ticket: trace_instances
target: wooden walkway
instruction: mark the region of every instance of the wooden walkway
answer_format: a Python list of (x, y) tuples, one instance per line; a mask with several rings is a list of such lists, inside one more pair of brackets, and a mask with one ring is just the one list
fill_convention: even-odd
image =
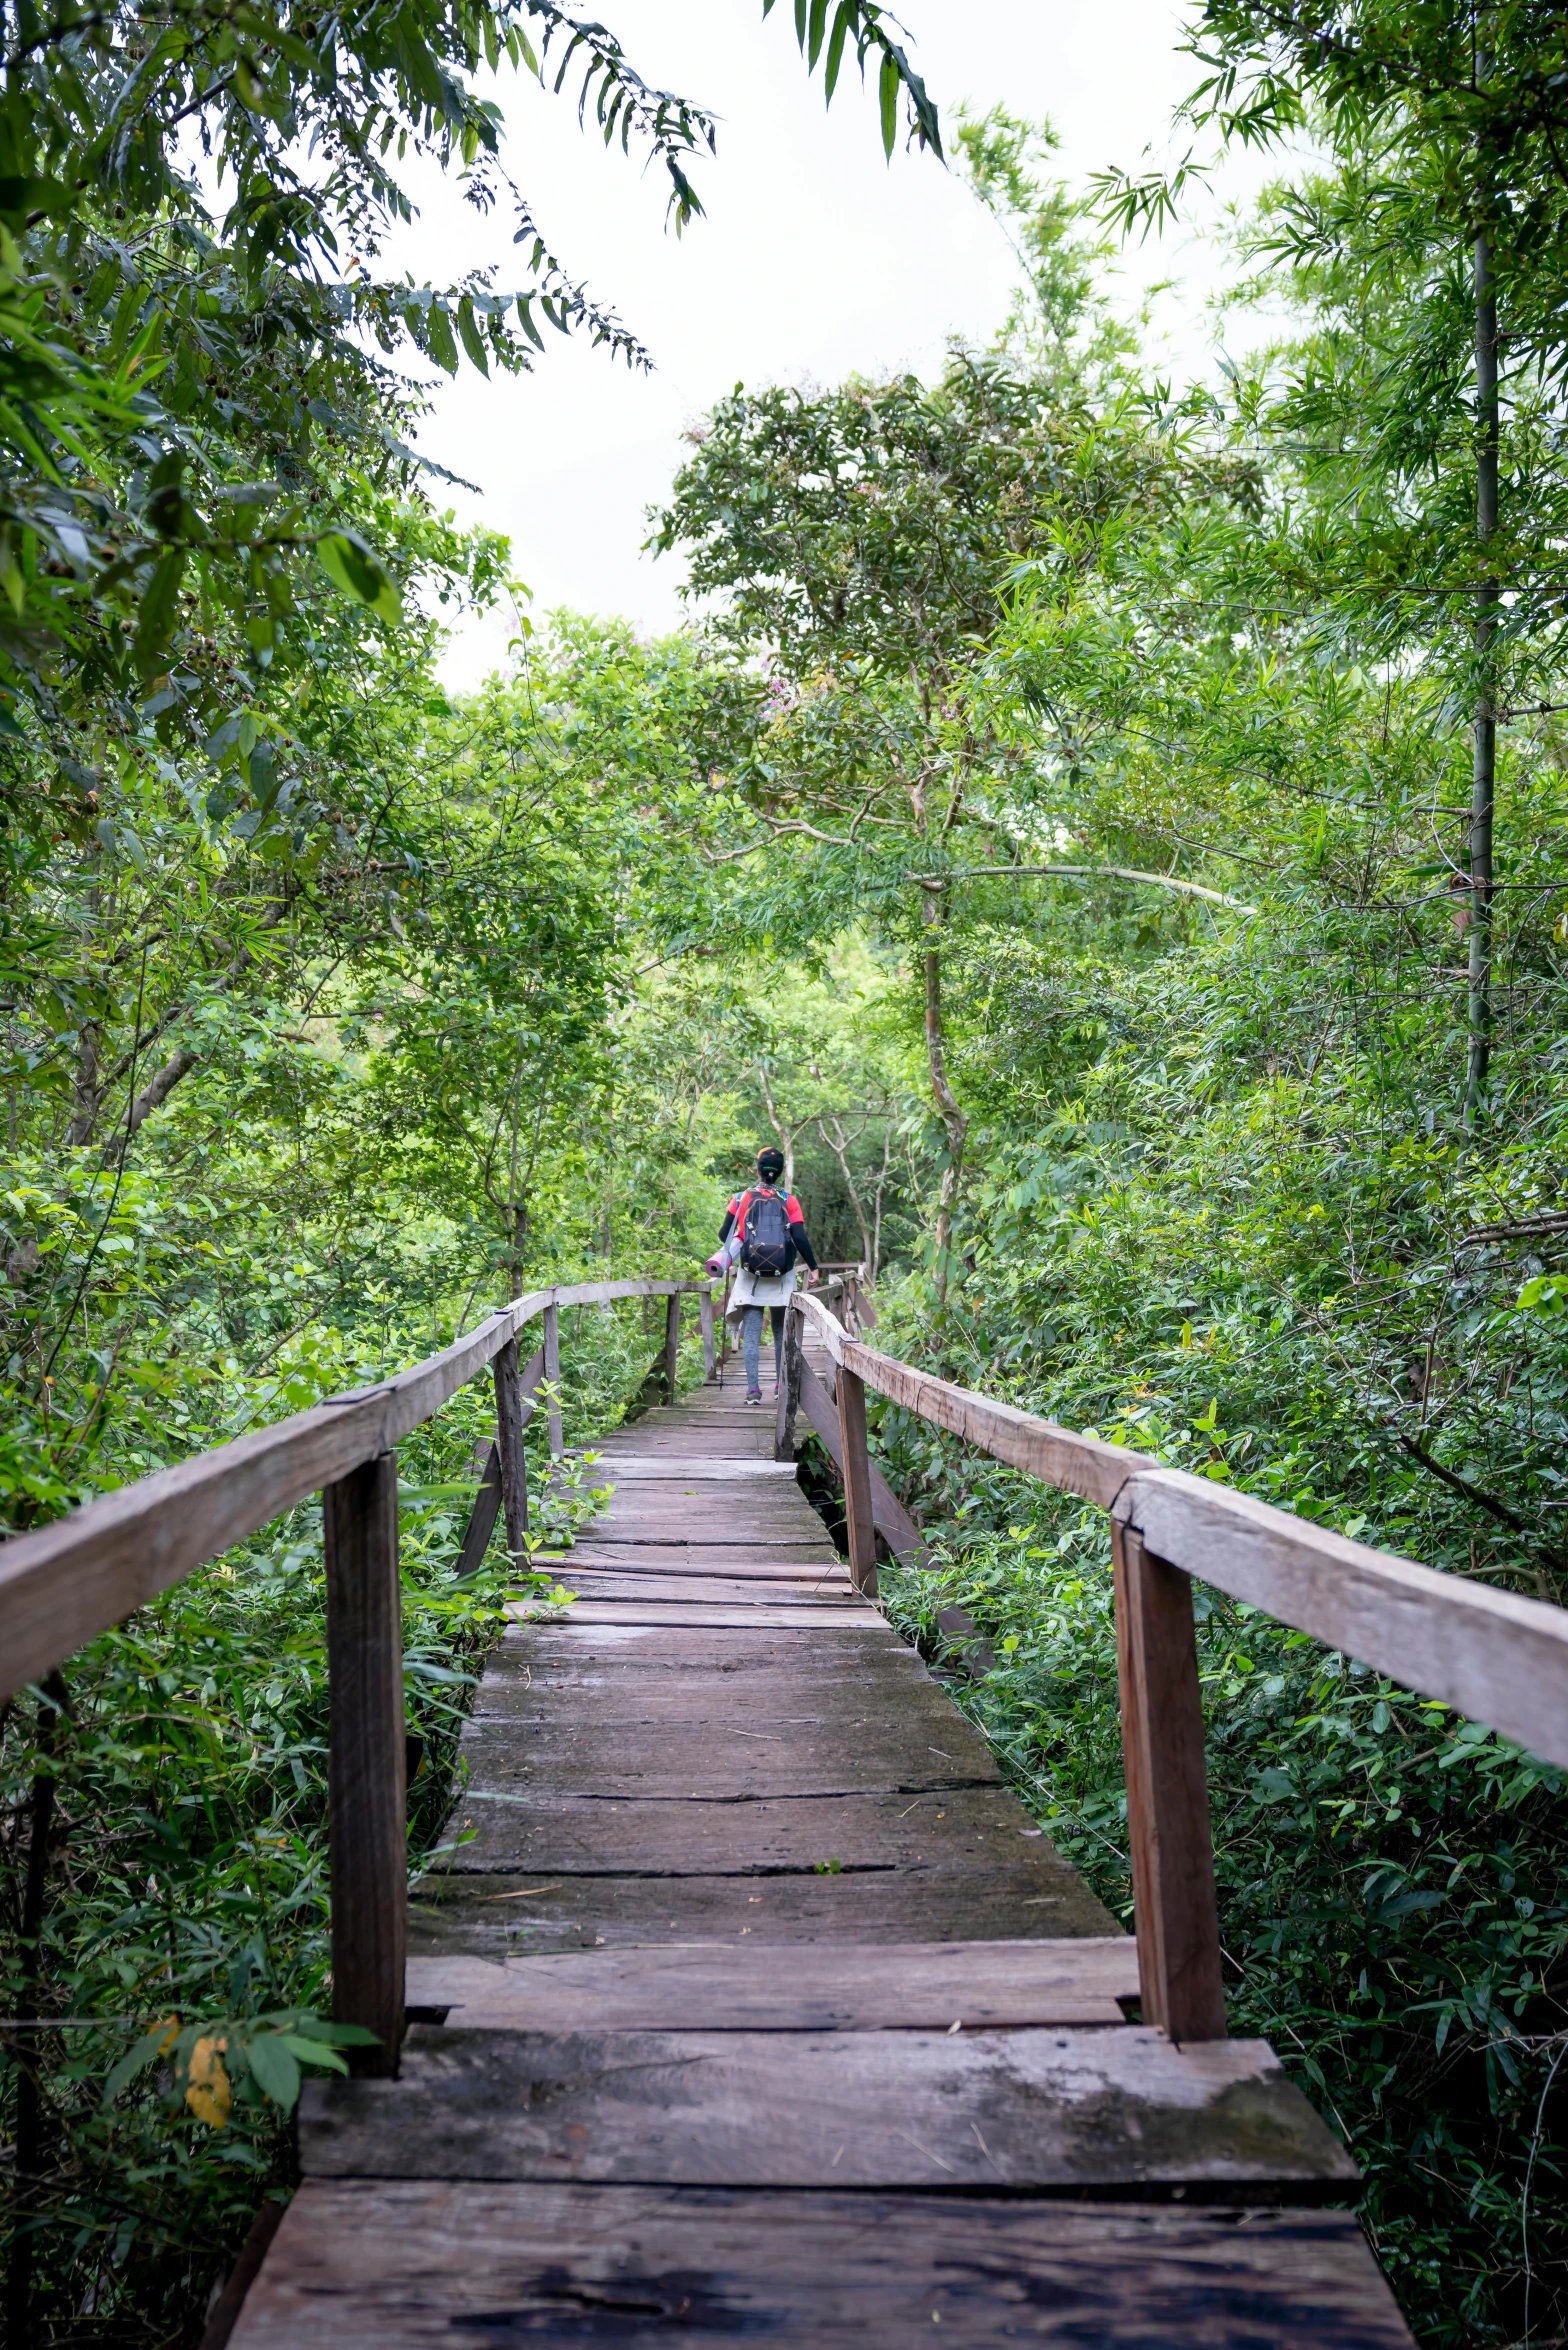
[(748, 1411), (733, 1383), (650, 1414), (604, 1448), (614, 1498), (560, 1570), (580, 1597), (565, 1620), (516, 1624), (489, 1663), (466, 1740), (469, 1782), (453, 1826), (473, 1835), (417, 1893), (411, 1914), (410, 2025), (398, 2079), (341, 2081), (307, 2090), (299, 2127), (303, 2181), (231, 2336), (236, 2350), (369, 2350), (370, 2345), (771, 2341), (893, 2349), (915, 2339), (1256, 2350), (1275, 2343), (1391, 2350), (1410, 2341), (1352, 2216), (1353, 2166), (1262, 2043), (1219, 2039), (1181, 2049), (1127, 2017), (1138, 1983), (1134, 1947), (1033, 1825), (940, 1685), (862, 1598), (787, 1466), (774, 1465), (772, 1411)]

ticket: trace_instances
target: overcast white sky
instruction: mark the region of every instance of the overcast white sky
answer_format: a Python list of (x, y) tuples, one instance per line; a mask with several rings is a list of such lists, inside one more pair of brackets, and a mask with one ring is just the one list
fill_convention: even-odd
[[(1016, 271), (1004, 240), (957, 179), (926, 153), (882, 155), (872, 102), (847, 67), (830, 111), (796, 50), (789, 0), (764, 23), (756, 0), (624, 0), (607, 14), (644, 77), (709, 105), (721, 118), (718, 153), (696, 175), (707, 215), (678, 239), (664, 229), (666, 179), (578, 130), (573, 106), (510, 74), (498, 89), (509, 123), (507, 162), (561, 261), (638, 334), (657, 362), (651, 377), (543, 329), (551, 349), (528, 377), (485, 381), (468, 368), (440, 388), (420, 445), (480, 487), (479, 497), (451, 494), (460, 519), (481, 519), (511, 537), (515, 574), (532, 588), (535, 617), (558, 605), (625, 615), (645, 634), (680, 622), (678, 564), (641, 555), (646, 509), (661, 498), (682, 455), (681, 429), (738, 382), (836, 381), (852, 371), (933, 370), (950, 334), (985, 340), (1000, 322)], [(914, 60), (945, 117), (963, 100), (1050, 118), (1061, 137), (1061, 175), (1077, 185), (1095, 168), (1172, 155), (1171, 112), (1200, 74), (1176, 49), (1181, 10), (1167, 0), (902, 0)], [(508, 220), (485, 222), (439, 181), (395, 259), (440, 280), (493, 259), (501, 289), (521, 282)], [(1176, 373), (1204, 367), (1217, 261), (1198, 237), (1127, 253), (1128, 289), (1161, 277), (1180, 280), (1156, 313)], [(459, 689), (506, 661), (507, 619), (462, 631), (443, 667)]]

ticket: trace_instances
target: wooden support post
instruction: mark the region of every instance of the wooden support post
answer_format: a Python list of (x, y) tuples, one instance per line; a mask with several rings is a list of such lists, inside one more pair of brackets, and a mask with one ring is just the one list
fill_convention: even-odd
[(502, 1490), (499, 1447), (494, 1440), (481, 1440), (472, 1465), (480, 1474), (480, 1483), (463, 1539), (457, 1570), (460, 1579), (476, 1572), (483, 1563), (501, 1506)]
[(666, 1326), (663, 1359), (663, 1374), (666, 1406), (673, 1407), (677, 1401), (678, 1359), (680, 1328), (681, 1294), (677, 1288), (668, 1296), (666, 1307)]
[(543, 1338), (544, 1376), (548, 1391), (548, 1439), (551, 1458), (556, 1461), (562, 1457), (564, 1446), (559, 1391), (560, 1364), (559, 1329), (559, 1307), (553, 1303), (545, 1307), (543, 1313)]
[(710, 1287), (704, 1286), (699, 1292), (699, 1319), (706, 1383), (713, 1383), (717, 1375), (717, 1363), (713, 1301)]
[(528, 1524), (527, 1470), (523, 1439), (525, 1419), (515, 1336), (504, 1344), (493, 1360), (497, 1410), (497, 1440), (508, 1551), (515, 1562), (526, 1556)]
[(1136, 1528), (1112, 1520), (1121, 1717), (1128, 1802), (1128, 1822), (1143, 2018), (1178, 2043), (1224, 2038), (1226, 2028), (1211, 1832), (1206, 1786), (1204, 1731), (1189, 1577), (1145, 1548)]
[(875, 1598), (878, 1585), (866, 1421), (864, 1382), (855, 1374), (840, 1365), (837, 1380), (837, 1403), (842, 1454), (842, 1474), (850, 1555), (850, 1579), (863, 1597)]
[(396, 1455), (388, 1451), (323, 1489), (329, 1688), (329, 1849), (333, 2017), (377, 2033), (379, 2045), (345, 2051), (352, 2071), (377, 2077), (395, 2074), (405, 2008), (407, 1842), (405, 1733)]
[(799, 1312), (786, 1308), (782, 1375), (779, 1386), (775, 1441), (775, 1461), (792, 1461), (795, 1457), (795, 1421), (800, 1399), (803, 1357), (803, 1320)]

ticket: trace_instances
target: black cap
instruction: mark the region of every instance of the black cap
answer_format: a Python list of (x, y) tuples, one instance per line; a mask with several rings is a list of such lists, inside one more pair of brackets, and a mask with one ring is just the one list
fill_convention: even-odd
[(757, 1158), (758, 1173), (767, 1181), (772, 1181), (782, 1174), (784, 1167), (784, 1158), (782, 1153), (776, 1146), (767, 1146), (760, 1151)]

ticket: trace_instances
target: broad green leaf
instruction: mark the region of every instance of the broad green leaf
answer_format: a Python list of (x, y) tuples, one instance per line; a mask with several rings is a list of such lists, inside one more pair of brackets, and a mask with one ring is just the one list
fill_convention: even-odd
[(356, 533), (341, 530), (323, 534), (315, 549), (325, 571), (344, 592), (391, 623), (401, 618), (401, 600), (396, 585), (373, 552)]
[(137, 672), (145, 681), (164, 665), (164, 655), (176, 617), (179, 591), (189, 553), (184, 546), (174, 546), (161, 557), (141, 600), (134, 654)]
[(457, 348), (449, 315), (439, 298), (431, 303), (428, 316), (427, 331), (431, 356), (449, 374), (456, 375), (458, 363)]
[(459, 332), (468, 356), (482, 374), (489, 375), (489, 358), (476, 318), (472, 298), (465, 295), (460, 302), (457, 313)]
[(856, 0), (839, 0), (828, 45), (824, 74), (825, 103), (830, 104), (838, 81), (846, 40), (854, 25), (857, 11)]
[(261, 2033), (246, 2042), (246, 2054), (252, 2074), (268, 2098), (284, 2112), (291, 2112), (298, 2098), (301, 2080), (300, 2068), (287, 2035), (275, 2033)]

